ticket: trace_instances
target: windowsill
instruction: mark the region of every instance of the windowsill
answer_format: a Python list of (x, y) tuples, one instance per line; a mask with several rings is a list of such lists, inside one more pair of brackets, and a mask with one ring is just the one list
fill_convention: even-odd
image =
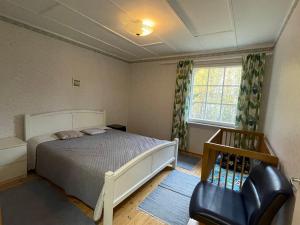
[(230, 126), (231, 125), (216, 124), (210, 123), (200, 122), (192, 121), (188, 121), (188, 125), (194, 127), (204, 127), (219, 128), (235, 128), (235, 126), (234, 125)]

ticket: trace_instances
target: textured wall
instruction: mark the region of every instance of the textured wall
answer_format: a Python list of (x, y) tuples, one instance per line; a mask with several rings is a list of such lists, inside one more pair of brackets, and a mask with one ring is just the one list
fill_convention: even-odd
[[(74, 46), (69, 44), (4, 22), (0, 22), (0, 133), (0, 137), (5, 137), (15, 135), (22, 137), (23, 133), (23, 119), (22, 115), (26, 113), (36, 113), (54, 111), (68, 109), (105, 109), (107, 112), (107, 118), (108, 122), (114, 122), (126, 124), (128, 115), (128, 91), (129, 65), (125, 63), (79, 47)], [(81, 88), (72, 88), (72, 76), (81, 80)]]
[(175, 86), (176, 68), (174, 65), (166, 65), (160, 66), (160, 64), (156, 62), (152, 63), (137, 63), (131, 65), (130, 79), (129, 106), (129, 112), (128, 127), (130, 131), (138, 133), (163, 139), (170, 139), (171, 132), (172, 116), (173, 103)]
[[(300, 121), (299, 117), (300, 113), (300, 39), (300, 4), (298, 4), (276, 46), (274, 56), (273, 73), (271, 78), (269, 98), (266, 115), (266, 120), (264, 130), (271, 144), (279, 158), (285, 172), (289, 176), (293, 176), (300, 177)], [(299, 213), (300, 207), (300, 195), (296, 202), (296, 210), (294, 216), (294, 224), (300, 224), (300, 217)]]
[(288, 175), (300, 176), (300, 144), (299, 140), (300, 136), (300, 121), (299, 117), (300, 113), (300, 90), (299, 86), (300, 82), (300, 18), (300, 5), (298, 5), (276, 46), (274, 55), (273, 72), (271, 80), (269, 97), (266, 114), (267, 114), (264, 130), (268, 137), (269, 141), (280, 158), (285, 170)]

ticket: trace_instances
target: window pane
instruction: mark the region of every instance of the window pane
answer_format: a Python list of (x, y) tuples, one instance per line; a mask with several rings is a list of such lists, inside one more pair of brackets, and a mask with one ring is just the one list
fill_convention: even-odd
[(222, 91), (222, 86), (208, 86), (207, 99), (207, 103), (219, 103), (219, 104), (221, 103)]
[(191, 113), (191, 118), (198, 119), (203, 119), (204, 117), (205, 104), (201, 103), (193, 103), (191, 109), (192, 110)]
[(191, 107), (189, 115), (191, 119), (212, 122), (234, 124), (236, 115), (236, 107), (239, 93), (240, 89), (241, 73), (241, 66), (227, 66), (225, 67), (211, 67), (195, 68), (193, 71), (193, 84), (191, 96)]
[(236, 109), (236, 105), (223, 105), (222, 107), (221, 116), (221, 120), (222, 122), (234, 124), (235, 123)]
[(223, 92), (223, 96), (222, 103), (225, 104), (237, 104), (237, 101), (239, 93), (239, 87), (235, 87), (229, 86), (228, 87), (224, 86)]
[(198, 68), (194, 70), (194, 85), (207, 85), (208, 73), (208, 68)]
[(206, 96), (207, 86), (195, 86), (194, 85), (193, 90), (192, 102), (205, 102)]
[(224, 69), (225, 68), (219, 67), (214, 67), (209, 69), (209, 80), (208, 85), (223, 85)]
[(236, 66), (234, 67), (226, 67), (225, 72), (225, 78), (224, 85), (240, 85), (241, 77), (241, 68), (240, 66)]
[(205, 119), (211, 121), (217, 121), (219, 120), (220, 110), (220, 105), (214, 104), (207, 104), (206, 109)]

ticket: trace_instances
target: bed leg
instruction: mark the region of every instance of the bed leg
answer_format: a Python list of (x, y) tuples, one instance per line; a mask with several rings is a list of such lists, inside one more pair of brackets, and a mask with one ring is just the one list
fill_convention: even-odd
[(103, 224), (106, 225), (112, 225), (113, 223), (113, 199), (114, 195), (113, 191), (114, 191), (113, 172), (110, 171), (105, 173), (105, 183), (104, 202), (104, 207)]
[(176, 169), (177, 163), (177, 161), (175, 159), (171, 164), (171, 168), (174, 169)]
[(171, 164), (172, 168), (175, 169), (176, 169), (177, 164), (178, 152), (178, 148), (179, 140), (180, 139), (176, 138), (173, 140), (176, 142), (174, 154), (175, 159), (174, 160)]

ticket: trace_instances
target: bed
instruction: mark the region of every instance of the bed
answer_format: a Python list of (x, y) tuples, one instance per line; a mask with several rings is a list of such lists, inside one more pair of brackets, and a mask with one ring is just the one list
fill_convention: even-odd
[(35, 169), (38, 174), (48, 179), (65, 190), (67, 194), (74, 196), (81, 200), (94, 209), (94, 213), (93, 217), (95, 221), (100, 219), (103, 211), (103, 221), (105, 225), (112, 225), (113, 219), (113, 208), (125, 199), (136, 190), (167, 166), (171, 165), (174, 169), (177, 162), (178, 144), (178, 140), (170, 141), (160, 140), (152, 138), (124, 132), (111, 129), (107, 129), (105, 133), (91, 136), (85, 135), (79, 138), (67, 140), (58, 140), (53, 133), (65, 130), (78, 130), (95, 127), (105, 127), (106, 123), (105, 111), (77, 110), (73, 111), (64, 111), (30, 115), (25, 115), (25, 136), (28, 146), (28, 169)]

